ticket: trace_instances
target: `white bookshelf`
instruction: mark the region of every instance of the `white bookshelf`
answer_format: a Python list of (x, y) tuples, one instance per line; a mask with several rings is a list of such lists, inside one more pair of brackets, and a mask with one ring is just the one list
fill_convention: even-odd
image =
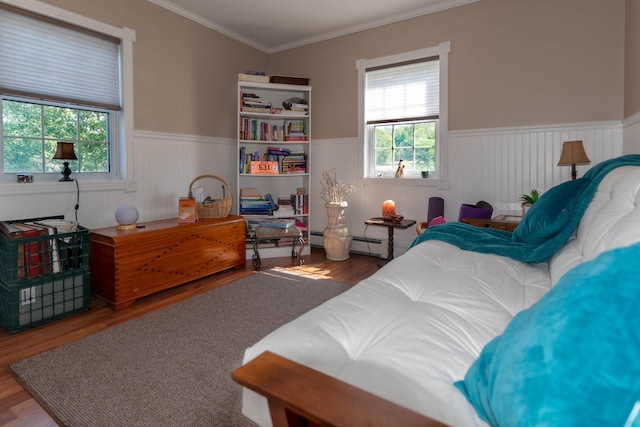
[[(240, 80), (238, 84), (237, 145), (237, 166), (236, 211), (250, 223), (266, 218), (294, 218), (305, 226), (303, 233), (305, 244), (301, 251), (302, 255), (310, 255), (309, 234), (310, 216), (308, 199), (312, 193), (309, 171), (310, 160), (309, 155), (309, 146), (311, 139), (311, 86), (256, 82)], [(296, 213), (289, 211), (275, 210), (272, 215), (264, 213), (250, 214), (241, 209), (242, 197), (242, 188), (255, 188), (260, 195), (270, 194), (277, 204), (278, 199), (296, 194), (299, 188), (305, 188), (307, 196), (307, 209)], [(269, 160), (278, 162), (278, 174), (264, 173), (249, 173), (249, 168), (244, 166), (247, 161), (247, 154), (257, 153), (261, 161), (269, 147), (277, 147), (284, 151), (288, 150), (291, 154), (302, 154), (306, 160), (305, 170), (284, 172), (285, 156), (274, 156)], [(261, 102), (270, 102), (272, 110), (280, 107), (281, 111), (261, 112), (243, 110), (243, 97), (247, 99), (247, 94), (254, 94)], [(291, 255), (291, 248), (286, 240), (281, 247), (269, 247), (260, 245), (260, 258), (286, 257)], [(295, 97), (305, 100), (308, 107), (306, 114), (302, 112), (293, 113), (283, 107), (283, 102)], [(300, 127), (304, 129), (305, 140), (286, 140), (282, 128), (292, 122), (292, 128)], [(247, 243), (246, 254), (250, 259), (253, 255), (253, 247)], [(245, 158), (244, 165), (241, 159), (244, 153)]]

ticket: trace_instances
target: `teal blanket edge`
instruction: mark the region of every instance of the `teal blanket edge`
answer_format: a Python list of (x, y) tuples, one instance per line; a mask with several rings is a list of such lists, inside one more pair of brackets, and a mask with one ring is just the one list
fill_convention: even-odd
[(611, 171), (622, 166), (640, 166), (640, 154), (630, 154), (601, 162), (589, 170), (583, 177), (557, 185), (543, 194), (525, 216), (513, 233), (496, 229), (476, 227), (464, 223), (452, 222), (430, 227), (413, 241), (409, 249), (427, 240), (440, 240), (456, 246), (462, 249), (482, 253), (502, 255), (520, 261), (530, 263), (539, 263), (548, 261), (567, 241), (575, 230), (592, 199), (602, 179)]

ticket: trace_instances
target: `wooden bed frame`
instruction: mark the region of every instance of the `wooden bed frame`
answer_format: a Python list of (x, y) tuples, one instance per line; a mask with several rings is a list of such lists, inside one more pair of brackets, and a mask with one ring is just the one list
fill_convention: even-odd
[(342, 427), (393, 426), (447, 427), (441, 423), (315, 370), (272, 353), (266, 352), (232, 372), (232, 378), (239, 384), (267, 398), (271, 417), (274, 427), (323, 427), (327, 426)]

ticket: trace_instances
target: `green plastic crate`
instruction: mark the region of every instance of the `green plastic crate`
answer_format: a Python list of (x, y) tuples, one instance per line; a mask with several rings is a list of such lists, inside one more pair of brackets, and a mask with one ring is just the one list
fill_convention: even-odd
[(35, 245), (38, 256), (38, 273), (44, 275), (86, 267), (89, 268), (89, 230), (78, 225), (78, 231), (17, 239), (10, 239), (0, 233), (0, 279), (9, 284), (15, 284), (20, 281), (33, 278), (26, 269), (24, 255), (25, 248), (31, 248)]
[[(90, 309), (89, 237), (89, 230), (78, 226), (78, 231), (58, 234), (16, 239), (10, 239), (0, 234), (0, 326), (13, 333)], [(25, 252), (27, 245), (33, 253), (37, 250), (37, 268), (33, 270), (25, 258)]]
[(11, 333), (20, 331), (88, 310), (90, 306), (90, 274), (88, 269), (58, 273), (53, 276), (40, 276), (36, 278), (25, 280), (13, 285), (0, 281), (0, 324)]

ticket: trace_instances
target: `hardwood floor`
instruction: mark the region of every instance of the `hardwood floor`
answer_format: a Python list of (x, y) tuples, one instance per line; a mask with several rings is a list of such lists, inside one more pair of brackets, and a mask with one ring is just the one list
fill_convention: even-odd
[[(68, 343), (105, 329), (194, 296), (255, 273), (249, 259), (244, 269), (233, 269), (138, 300), (132, 306), (115, 312), (99, 299), (92, 298), (90, 311), (11, 335), (0, 327), (0, 426), (11, 427), (44, 427), (57, 425), (47, 413), (23, 388), (7, 370), (7, 366), (17, 361)], [(262, 259), (262, 271), (272, 268), (285, 270), (294, 274), (312, 275), (351, 284), (355, 284), (374, 273), (377, 269), (376, 263), (378, 258), (353, 254), (349, 260), (341, 262), (326, 261), (323, 249), (312, 248), (311, 255), (304, 257), (305, 265), (295, 266), (290, 258)]]

